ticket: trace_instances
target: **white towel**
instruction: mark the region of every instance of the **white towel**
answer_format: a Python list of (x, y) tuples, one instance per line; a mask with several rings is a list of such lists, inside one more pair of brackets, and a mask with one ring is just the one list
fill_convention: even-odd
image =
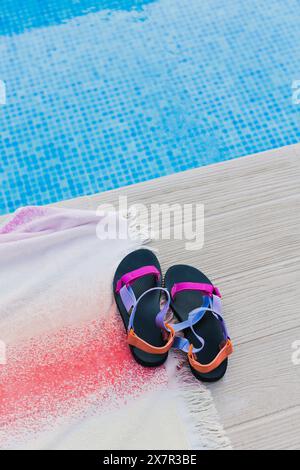
[[(0, 359), (0, 448), (27, 449), (160, 449), (229, 448), (230, 444), (221, 426), (210, 394), (207, 389), (193, 378), (188, 369), (177, 370), (177, 360), (171, 355), (167, 365), (156, 369), (143, 368), (134, 361), (130, 354), (123, 325), (114, 305), (112, 293), (112, 279), (117, 265), (127, 253), (140, 247), (142, 242), (138, 237), (122, 239), (99, 239), (99, 235), (116, 214), (105, 214), (101, 217), (94, 212), (52, 208), (28, 207), (19, 210), (0, 230), (0, 340), (2, 355)], [(117, 214), (118, 223), (127, 224), (127, 220)]]

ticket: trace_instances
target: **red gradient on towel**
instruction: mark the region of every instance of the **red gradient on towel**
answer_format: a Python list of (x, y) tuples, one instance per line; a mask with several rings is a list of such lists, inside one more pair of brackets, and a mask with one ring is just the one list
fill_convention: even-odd
[(49, 416), (62, 416), (76, 410), (91, 401), (91, 396), (98, 406), (118, 406), (119, 401), (124, 402), (126, 396), (137, 396), (144, 391), (167, 382), (165, 369), (147, 369), (140, 366), (133, 359), (127, 345), (123, 325), (116, 314), (112, 314), (107, 320), (89, 323), (77, 328), (65, 328), (48, 336), (36, 338), (17, 348), (8, 348), (8, 360), (6, 366), (0, 366), (0, 430), (13, 426), (22, 427), (38, 428), (45, 418), (49, 423)]

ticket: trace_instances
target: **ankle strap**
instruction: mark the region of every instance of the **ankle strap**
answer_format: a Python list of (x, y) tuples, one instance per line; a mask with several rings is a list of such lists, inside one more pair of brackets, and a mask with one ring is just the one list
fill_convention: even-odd
[(193, 345), (191, 344), (189, 349), (188, 356), (189, 362), (192, 368), (196, 370), (197, 372), (205, 374), (211, 372), (221, 365), (233, 352), (233, 346), (231, 340), (228, 338), (225, 344), (218, 354), (211, 363), (207, 364), (202, 364), (198, 362), (193, 352)]
[(155, 354), (163, 354), (168, 352), (171, 348), (173, 344), (175, 334), (174, 330), (171, 325), (167, 324), (165, 324), (169, 331), (169, 335), (167, 343), (164, 346), (160, 347), (156, 347), (146, 342), (136, 335), (132, 328), (131, 330), (130, 328), (127, 339), (128, 340), (128, 344), (141, 350), (148, 353)]

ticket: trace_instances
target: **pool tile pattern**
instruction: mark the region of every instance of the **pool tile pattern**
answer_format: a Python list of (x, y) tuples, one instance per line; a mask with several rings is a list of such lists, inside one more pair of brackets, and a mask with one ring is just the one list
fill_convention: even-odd
[(272, 0), (244, 2), (237, 0), (154, 0), (150, 1), (104, 0), (99, 2), (62, 0), (35, 1), (2, 0), (0, 23), (0, 79), (6, 84), (6, 105), (0, 105), (0, 214), (10, 212), (22, 205), (42, 204), (107, 190), (196, 167), (298, 142), (300, 137), (300, 105), (297, 98), (297, 82), (300, 78), (300, 4), (295, 0)]

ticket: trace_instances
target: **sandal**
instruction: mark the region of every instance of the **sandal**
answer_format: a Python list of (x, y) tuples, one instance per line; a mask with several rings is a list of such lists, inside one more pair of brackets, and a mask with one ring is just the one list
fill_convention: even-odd
[[(132, 353), (136, 361), (143, 366), (152, 367), (156, 367), (162, 365), (166, 360), (168, 356), (168, 352), (173, 344), (175, 333), (173, 329), (169, 324), (165, 323), (165, 319), (170, 305), (170, 296), (168, 291), (162, 288), (162, 275), (159, 261), (152, 251), (145, 249), (140, 249), (131, 253), (124, 258), (118, 267), (115, 274), (113, 284), (114, 296), (125, 327), (128, 334), (127, 339)], [(166, 293), (167, 301), (161, 310), (160, 304), (161, 292)]]
[(180, 323), (172, 325), (175, 333), (180, 331), (184, 332), (184, 338), (176, 336), (173, 347), (187, 353), (190, 366), (193, 373), (197, 379), (209, 382), (217, 381), (223, 377), (227, 369), (228, 357), (233, 351), (233, 346), (227, 331), (225, 323), (222, 317), (221, 300), (220, 292), (202, 272), (193, 267), (185, 265), (178, 265), (170, 267), (165, 276), (165, 286), (171, 295), (171, 308)]

